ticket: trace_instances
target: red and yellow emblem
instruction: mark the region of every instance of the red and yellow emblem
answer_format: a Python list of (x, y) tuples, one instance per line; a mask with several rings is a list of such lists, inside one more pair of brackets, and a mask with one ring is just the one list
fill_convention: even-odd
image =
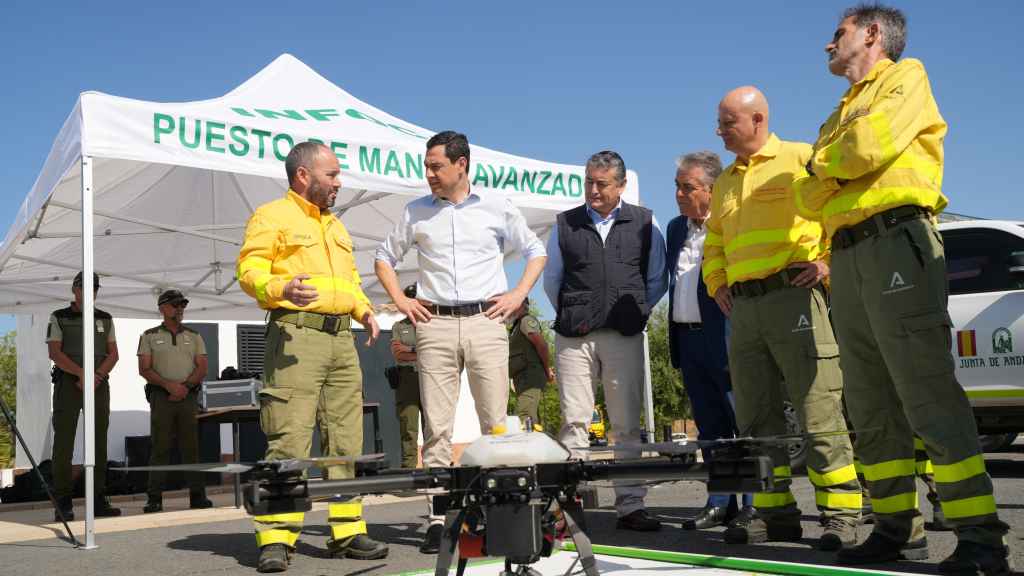
[(956, 335), (958, 356), (964, 357), (977, 356), (977, 348), (975, 334), (975, 330), (966, 330), (962, 331), (958, 331)]

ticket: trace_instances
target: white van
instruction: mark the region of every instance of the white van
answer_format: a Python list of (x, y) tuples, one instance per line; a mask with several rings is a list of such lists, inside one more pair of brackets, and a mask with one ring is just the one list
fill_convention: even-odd
[(994, 449), (1011, 444), (1018, 433), (1024, 431), (1024, 222), (982, 220), (962, 220), (939, 224), (944, 243), (949, 283), (949, 311), (952, 322), (952, 351), (956, 364), (956, 376), (966, 392), (974, 411), (980, 434), (985, 435), (986, 448)]
[[(1024, 428), (1024, 222), (968, 219), (939, 222), (938, 228), (943, 238), (949, 287), (949, 312), (952, 322), (952, 351), (956, 365), (956, 377), (965, 390), (973, 409), (983, 447), (987, 452), (1008, 448)], [(793, 468), (801, 468), (806, 457), (806, 442), (796, 442), (788, 446)], [(801, 431), (791, 407), (787, 405), (787, 429), (795, 434)]]

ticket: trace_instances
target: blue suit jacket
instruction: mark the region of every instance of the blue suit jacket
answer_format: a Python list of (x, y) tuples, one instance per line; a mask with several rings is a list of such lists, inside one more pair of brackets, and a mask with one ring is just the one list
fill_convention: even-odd
[[(671, 321), (676, 279), (676, 271), (679, 255), (688, 235), (687, 217), (679, 216), (669, 222), (666, 233), (667, 252), (666, 257), (666, 267), (669, 279), (669, 344), (672, 366), (679, 368), (678, 347), (675, 342), (678, 337), (678, 330)], [(704, 330), (709, 342), (719, 342), (721, 346), (721, 361), (727, 362), (726, 338), (726, 325), (727, 319), (713, 298), (708, 293), (701, 274), (698, 284), (698, 303)]]

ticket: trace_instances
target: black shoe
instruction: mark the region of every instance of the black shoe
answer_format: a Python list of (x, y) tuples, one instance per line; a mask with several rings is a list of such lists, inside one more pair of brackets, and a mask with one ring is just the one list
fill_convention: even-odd
[(661, 526), (661, 522), (650, 516), (645, 509), (639, 509), (625, 516), (619, 517), (616, 524), (616, 529), (621, 529), (646, 532), (660, 530)]
[(857, 565), (888, 562), (898, 560), (924, 560), (928, 558), (927, 539), (923, 537), (918, 540), (901, 543), (873, 531), (862, 544), (853, 547), (840, 549), (837, 554), (837, 560), (840, 564), (851, 565)]
[(374, 540), (365, 534), (358, 534), (356, 536), (339, 541), (331, 539), (327, 542), (328, 549), (332, 556), (337, 557), (347, 557), (362, 560), (373, 560), (386, 558), (389, 552), (388, 545)]
[(147, 514), (152, 513), (162, 512), (162, 499), (155, 498), (149, 497), (146, 504), (143, 509), (143, 512)]
[(419, 551), (424, 554), (437, 554), (440, 548), (444, 527), (442, 524), (431, 524), (428, 528), (422, 544), (420, 546)]
[(799, 541), (802, 537), (802, 528), (796, 515), (792, 521), (775, 520), (769, 523), (764, 520), (752, 506), (744, 506), (740, 512), (729, 524), (723, 534), (725, 542), (732, 544), (750, 544), (771, 541)]
[(97, 497), (95, 501), (95, 509), (94, 513), (95, 517), (119, 517), (122, 513), (121, 509), (112, 507), (107, 497)]
[(273, 573), (286, 571), (290, 560), (290, 550), (285, 544), (277, 543), (263, 546), (260, 550), (257, 571), (261, 573)]
[(962, 575), (971, 575), (982, 574), (986, 576), (1002, 576), (1011, 574), (1012, 570), (1009, 560), (1008, 548), (1004, 546), (994, 547), (960, 540), (953, 554), (938, 564), (938, 569), (941, 574)]
[(203, 493), (190, 494), (190, 509), (205, 509), (214, 507), (212, 501)]
[(74, 515), (73, 502), (72, 497), (69, 496), (57, 498), (57, 508), (55, 508), (54, 518), (56, 522), (60, 522), (62, 519), (69, 522), (74, 520)]
[(819, 550), (826, 551), (835, 551), (856, 545), (857, 539), (856, 522), (852, 519), (847, 519), (835, 517), (829, 517), (824, 519), (822, 523), (824, 530), (822, 535), (819, 540), (818, 545)]
[(729, 512), (728, 507), (716, 506), (707, 506), (701, 510), (699, 514), (693, 518), (685, 519), (682, 524), (682, 528), (686, 530), (707, 529), (727, 524), (729, 517)]

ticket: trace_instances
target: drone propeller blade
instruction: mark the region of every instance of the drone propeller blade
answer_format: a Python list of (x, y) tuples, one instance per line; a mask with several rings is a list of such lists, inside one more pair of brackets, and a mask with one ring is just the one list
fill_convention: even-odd
[(111, 469), (126, 471), (168, 471), (226, 473), (241, 474), (247, 472), (255, 466), (249, 463), (193, 463), (191, 464), (119, 467), (111, 467)]
[[(702, 448), (722, 448), (732, 445), (758, 445), (783, 446), (796, 442), (810, 440), (816, 438), (854, 434), (859, 431), (843, 430), (834, 430), (814, 433), (793, 433), (754, 437), (723, 438), (712, 440), (701, 440), (681, 442), (663, 442), (641, 443), (626, 442), (603, 446), (582, 447), (575, 450), (588, 451), (637, 452), (641, 451), (658, 452), (664, 454), (688, 454), (693, 453)], [(881, 427), (872, 427), (859, 430), (861, 432), (877, 430)]]
[(643, 451), (652, 452), (658, 452), (664, 454), (691, 454), (697, 451), (701, 447), (696, 443), (663, 442), (643, 443), (624, 442), (605, 446), (598, 446), (586, 447), (575, 449), (582, 451), (593, 451), (598, 452), (602, 451), (623, 452), (639, 452)]

